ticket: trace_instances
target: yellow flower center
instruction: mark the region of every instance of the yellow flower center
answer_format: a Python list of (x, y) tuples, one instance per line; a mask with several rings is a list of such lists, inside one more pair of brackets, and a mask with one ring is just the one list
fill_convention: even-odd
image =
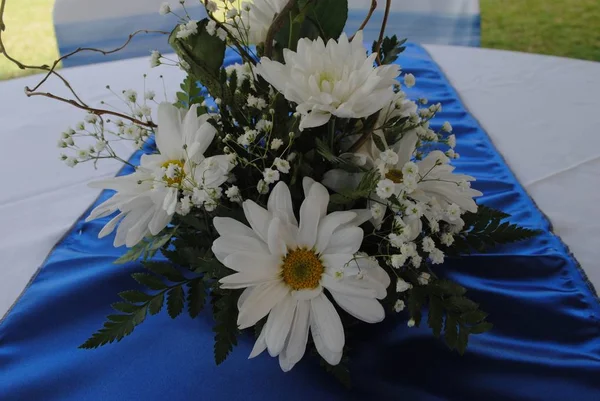
[(313, 289), (318, 286), (322, 275), (324, 271), (324, 266), (315, 253), (311, 250), (299, 248), (290, 252), (283, 258), (282, 269), (282, 273), (283, 281), (290, 287), (295, 290), (308, 289)]
[(161, 167), (168, 169), (173, 164), (175, 168), (175, 172), (174, 176), (170, 179), (166, 174), (162, 179), (170, 186), (180, 185), (184, 177), (184, 163), (179, 160), (170, 160), (163, 163)]
[(385, 174), (385, 178), (386, 178), (392, 181), (397, 184), (402, 183), (403, 179), (403, 175), (401, 170), (395, 169), (391, 169)]

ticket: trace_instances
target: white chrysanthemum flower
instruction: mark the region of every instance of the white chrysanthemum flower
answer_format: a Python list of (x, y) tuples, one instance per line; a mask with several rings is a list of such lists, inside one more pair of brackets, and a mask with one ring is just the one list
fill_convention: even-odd
[(200, 186), (204, 188), (217, 188), (225, 182), (230, 169), (230, 165), (225, 155), (206, 158), (202, 155), (212, 142), (217, 130), (208, 122), (208, 114), (197, 118), (197, 105), (193, 105), (187, 112), (167, 103), (161, 103), (158, 108), (158, 126), (155, 139), (159, 154), (144, 154), (136, 171), (132, 174), (90, 183), (92, 187), (118, 191), (115, 195), (95, 208), (85, 221), (89, 221), (119, 212), (99, 233), (100, 238), (109, 234), (118, 226), (113, 246), (133, 246), (148, 235), (156, 235), (169, 224), (177, 208), (179, 191), (187, 186)]
[(316, 127), (326, 124), (332, 115), (342, 118), (360, 118), (370, 116), (389, 104), (394, 97), (393, 86), (399, 73), (399, 66), (395, 65), (373, 66), (376, 55), (372, 54), (367, 57), (361, 30), (355, 36), (352, 42), (348, 41), (346, 34), (342, 34), (338, 41), (330, 40), (326, 46), (321, 37), (313, 41), (304, 38), (299, 40), (296, 52), (284, 50), (285, 65), (263, 57), (255, 70), (288, 99), (297, 104), (297, 110), (301, 115), (300, 129)]
[(414, 75), (409, 73), (404, 75), (404, 81), (405, 85), (409, 88), (413, 87), (416, 83), (416, 79), (415, 79)]
[(239, 14), (238, 25), (238, 29), (232, 29), (232, 34), (240, 41), (245, 44), (256, 44), (263, 43), (266, 38), (268, 30), (277, 14), (281, 12), (287, 3), (287, 0), (255, 0), (251, 3), (243, 2), (242, 9)]
[(309, 178), (304, 178), (305, 199), (300, 208), (300, 222), (294, 215), (290, 191), (283, 181), (276, 185), (269, 198), (267, 210), (248, 200), (244, 202), (243, 209), (251, 228), (233, 219), (216, 217), (212, 223), (221, 236), (213, 243), (212, 250), (220, 262), (237, 272), (220, 280), (223, 288), (246, 288), (238, 301), (238, 325), (241, 329), (253, 326), (264, 317), (269, 316), (249, 357), (255, 357), (266, 349), (272, 357), (278, 356), (282, 370), (289, 371), (303, 357), (310, 331), (318, 352), (331, 366), (339, 363), (345, 341), (342, 322), (335, 308), (323, 291), (327, 289), (336, 303), (354, 317), (369, 323), (382, 321), (386, 312), (377, 300), (385, 297), (390, 278), (374, 259), (355, 255), (362, 244), (363, 230), (358, 227), (370, 217), (368, 210), (336, 212), (326, 215), (329, 195), (325, 187)]

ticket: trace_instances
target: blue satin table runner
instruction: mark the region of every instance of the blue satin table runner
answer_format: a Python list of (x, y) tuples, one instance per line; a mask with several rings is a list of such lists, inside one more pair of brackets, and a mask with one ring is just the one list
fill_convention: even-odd
[[(432, 336), (425, 322), (420, 328), (407, 328), (407, 311), (355, 334), (351, 366), (353, 388), (350, 392), (318, 366), (316, 358), (306, 357), (289, 373), (281, 373), (277, 360), (265, 354), (247, 361), (253, 342), (252, 335), (242, 336), (238, 347), (222, 365), (214, 366), (212, 320), (208, 310), (194, 321), (184, 314), (172, 321), (165, 311), (149, 318), (123, 341), (91, 351), (76, 348), (101, 326), (119, 292), (137, 287), (129, 274), (142, 270), (138, 264), (116, 265), (112, 262), (126, 250), (112, 248), (112, 238), (96, 239), (106, 220), (84, 223), (84, 215), (65, 238), (56, 246), (32, 283), (0, 325), (0, 400), (52, 401), (57, 400), (284, 400), (600, 400), (600, 302), (567, 248), (551, 231), (550, 224), (519, 184), (483, 130), (469, 114), (445, 76), (423, 48), (411, 44), (399, 60), (404, 70), (417, 76), (417, 86), (408, 92), (412, 99), (421, 96), (444, 105), (434, 125), (449, 120), (457, 137), (460, 159), (456, 161), (458, 171), (478, 177), (474, 186), (485, 194), (478, 202), (511, 213), (513, 222), (545, 232), (533, 240), (494, 249), (492, 253), (448, 261), (435, 271), (467, 287), (471, 298), (489, 313), (495, 329), (483, 335), (472, 335), (466, 354), (461, 357)], [(112, 194), (103, 192), (96, 205)]]

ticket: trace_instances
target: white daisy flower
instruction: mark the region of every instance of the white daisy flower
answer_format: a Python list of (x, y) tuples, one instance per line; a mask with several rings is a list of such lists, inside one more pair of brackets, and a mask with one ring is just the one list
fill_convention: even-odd
[(310, 331), (318, 352), (332, 366), (340, 361), (345, 340), (342, 322), (334, 306), (324, 292), (326, 288), (334, 301), (343, 309), (355, 317), (369, 323), (382, 321), (385, 314), (382, 306), (377, 300), (385, 297), (391, 279), (373, 258), (355, 256), (362, 243), (363, 231), (359, 226), (371, 216), (367, 209), (326, 214), (330, 196), (325, 187), (305, 176), (304, 183), (305, 199), (300, 208), (300, 222), (294, 216), (290, 191), (284, 182), (277, 183), (268, 200), (268, 208), (264, 209), (249, 199), (242, 204), (249, 227), (231, 218), (214, 217), (213, 224), (221, 236), (213, 243), (212, 250), (220, 262), (237, 272), (220, 280), (222, 288), (246, 288), (238, 301), (238, 323), (240, 330), (252, 326), (265, 317), (269, 316), (249, 357), (255, 357), (266, 349), (272, 357), (278, 356), (282, 370), (288, 371), (303, 357)]
[(169, 224), (177, 208), (178, 196), (181, 190), (189, 185), (188, 189), (191, 193), (193, 185), (205, 188), (216, 188), (225, 183), (231, 165), (225, 155), (215, 156), (206, 159), (203, 154), (212, 142), (216, 132), (215, 128), (209, 123), (207, 114), (197, 118), (197, 105), (193, 105), (187, 112), (167, 103), (161, 103), (158, 108), (158, 126), (155, 139), (159, 154), (143, 155), (139, 166), (134, 174), (112, 178), (91, 183), (92, 187), (118, 191), (115, 195), (95, 208), (86, 221), (94, 220), (119, 212), (99, 233), (100, 238), (109, 234), (119, 225), (114, 241), (114, 247), (125, 245), (130, 248), (149, 235), (156, 235)]
[[(411, 161), (416, 149), (418, 138), (416, 129), (408, 132), (396, 143), (391, 146), (387, 145), (384, 138), (380, 137), (384, 144), (398, 155), (398, 163), (385, 171), (385, 178), (392, 181), (410, 197), (422, 209), (418, 214), (424, 214), (430, 221), (442, 219), (448, 222), (455, 222), (460, 220), (460, 214), (466, 212), (477, 212), (477, 205), (473, 199), (483, 194), (464, 184), (476, 179), (471, 176), (453, 173), (455, 167), (449, 164), (449, 159), (443, 152), (436, 150), (431, 152), (422, 160), (415, 162)], [(322, 183), (337, 192), (359, 184), (362, 174), (349, 173), (339, 168), (326, 172)], [(381, 159), (381, 151), (375, 146), (374, 141), (370, 141), (355, 154), (353, 158), (363, 160), (363, 167), (373, 168), (377, 166), (376, 161)], [(409, 240), (416, 238), (422, 232), (422, 223), (420, 219), (411, 219), (410, 224), (412, 236)], [(433, 202), (449, 212), (443, 216), (437, 216), (433, 207)], [(378, 228), (384, 216), (372, 219), (374, 224)], [(407, 210), (407, 214), (414, 214), (412, 210)], [(376, 200), (385, 203), (382, 198)], [(376, 193), (371, 196), (380, 195)]]
[(370, 116), (389, 104), (394, 97), (393, 86), (399, 73), (398, 64), (373, 67), (376, 54), (367, 57), (361, 30), (355, 36), (352, 42), (348, 41), (346, 34), (342, 34), (338, 41), (330, 40), (326, 46), (321, 37), (313, 41), (304, 38), (299, 40), (296, 52), (288, 50), (284, 52), (285, 65), (263, 57), (255, 70), (289, 100), (297, 104), (297, 110), (301, 115), (300, 129), (322, 126), (328, 122), (332, 115), (341, 118), (360, 118)]

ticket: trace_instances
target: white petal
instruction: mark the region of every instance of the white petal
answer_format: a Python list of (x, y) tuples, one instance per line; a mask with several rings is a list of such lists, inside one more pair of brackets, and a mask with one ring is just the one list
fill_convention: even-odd
[(171, 104), (163, 101), (158, 107), (157, 113), (158, 121), (158, 126), (155, 138), (158, 150), (169, 159), (174, 160), (179, 159), (183, 151), (182, 147), (183, 143), (181, 132), (182, 130), (181, 114), (178, 108)]
[[(286, 236), (289, 243), (293, 240), (287, 232), (283, 224), (278, 218), (274, 218), (271, 222), (268, 232), (268, 242), (269, 252), (273, 255), (277, 257), (282, 258), (287, 254), (288, 250), (288, 245), (286, 242)], [(296, 248), (293, 245), (292, 248)]]
[(275, 256), (267, 254), (243, 252), (244, 253), (237, 253), (228, 255), (224, 260), (223, 264), (230, 269), (241, 272), (264, 271), (271, 274), (277, 273), (279, 269), (280, 259)]
[(386, 315), (383, 307), (377, 300), (371, 298), (355, 297), (346, 295), (336, 292), (331, 292), (334, 299), (340, 307), (353, 316), (368, 323), (376, 323), (382, 321)]
[(250, 252), (251, 253), (261, 253), (268, 254), (269, 252), (267, 247), (262, 241), (255, 237), (239, 235), (233, 235), (229, 236), (221, 236), (214, 241), (211, 249), (217, 258), (223, 264), (225, 259), (229, 254)]
[(372, 212), (368, 209), (353, 209), (349, 211), (356, 213), (356, 217), (350, 222), (349, 221), (348, 225), (352, 225), (359, 226), (361, 225), (372, 218)]
[(308, 338), (309, 330), (309, 321), (310, 305), (308, 301), (299, 301), (296, 306), (296, 310), (290, 332), (289, 338), (286, 345), (283, 350), (279, 355), (279, 360), (281, 369), (286, 372), (292, 369), (294, 365), (300, 361), (304, 355)]
[(326, 249), (323, 252), (327, 254), (353, 254), (359, 251), (363, 238), (363, 230), (358, 227), (349, 226), (338, 230), (333, 234)]
[(311, 187), (308, 195), (303, 202), (300, 209), (300, 223), (298, 235), (298, 246), (305, 246), (310, 249), (316, 244), (319, 223), (321, 218), (325, 216), (326, 211), (329, 200), (329, 195), (325, 187), (319, 183), (314, 183)]
[(332, 293), (335, 292), (346, 295), (351, 296), (376, 299), (377, 292), (375, 289), (357, 286), (353, 281), (357, 280), (341, 279), (337, 279), (326, 274), (322, 278), (322, 285), (326, 288)]
[(218, 281), (221, 285), (220, 287), (224, 289), (237, 289), (255, 286), (259, 284), (276, 281), (279, 281), (279, 277), (264, 270), (258, 270), (256, 271), (248, 271), (236, 273), (222, 278)]
[(156, 235), (160, 233), (170, 222), (173, 216), (168, 215), (165, 210), (159, 207), (155, 207), (154, 215), (148, 226), (148, 227), (152, 235)]
[(288, 337), (292, 323), (296, 306), (296, 302), (289, 294), (277, 305), (273, 309), (270, 313), (266, 325), (266, 341), (269, 354), (273, 357), (277, 356), (282, 350)]
[(264, 325), (263, 327), (248, 358), (248, 359), (252, 359), (260, 354), (267, 348), (265, 338), (265, 333), (266, 331)]
[(364, 174), (362, 173), (350, 173), (340, 169), (334, 169), (327, 171), (323, 177), (322, 182), (325, 186), (331, 189), (336, 192), (340, 192), (344, 190), (352, 190), (356, 189), (362, 178)]
[(274, 215), (272, 216), (278, 217), (283, 221), (298, 226), (296, 218), (294, 215), (290, 191), (286, 184), (281, 180), (273, 189), (268, 200), (268, 211)]
[(279, 303), (285, 296), (289, 294), (289, 288), (280, 282), (270, 282), (256, 286), (246, 300), (242, 308), (239, 312), (237, 322), (240, 329), (243, 329), (252, 326), (269, 313), (273, 307)]
[(316, 183), (316, 181), (310, 177), (306, 176), (305, 175), (302, 182), (304, 194), (305, 197), (308, 197), (310, 192), (310, 187), (311, 189), (312, 185)]
[(313, 338), (319, 337), (322, 341), (324, 346), (329, 350), (333, 352), (342, 352), (345, 341), (344, 331), (341, 320), (333, 305), (323, 293), (321, 295), (311, 300), (311, 318), (314, 320), (311, 322)]
[(293, 290), (292, 295), (296, 300), (301, 301), (307, 301), (312, 299), (320, 295), (323, 291), (323, 287), (319, 284), (316, 288), (310, 289), (305, 289), (294, 291)]
[(317, 253), (322, 253), (326, 248), (334, 231), (341, 225), (345, 224), (351, 221), (356, 217), (356, 213), (339, 211), (338, 212), (334, 212), (326, 216), (320, 221), (318, 229), (317, 240), (315, 248)]
[(272, 216), (268, 211), (258, 205), (253, 201), (249, 200), (245, 200), (243, 204), (244, 213), (247, 220), (254, 231), (264, 242), (268, 242), (268, 229)]
[(221, 236), (236, 236), (234, 235), (246, 236), (254, 238), (259, 238), (257, 234), (250, 228), (240, 222), (236, 220), (231, 218), (215, 217), (213, 220), (213, 225), (217, 231)]
[(102, 238), (108, 235), (113, 232), (118, 223), (125, 217), (125, 213), (120, 213), (117, 215), (106, 224), (101, 230), (98, 235), (98, 238)]
[(307, 128), (319, 127), (327, 123), (331, 118), (331, 113), (323, 112), (318, 110), (314, 110), (308, 114), (304, 114), (301, 118), (301, 121), (299, 126), (300, 132)]

